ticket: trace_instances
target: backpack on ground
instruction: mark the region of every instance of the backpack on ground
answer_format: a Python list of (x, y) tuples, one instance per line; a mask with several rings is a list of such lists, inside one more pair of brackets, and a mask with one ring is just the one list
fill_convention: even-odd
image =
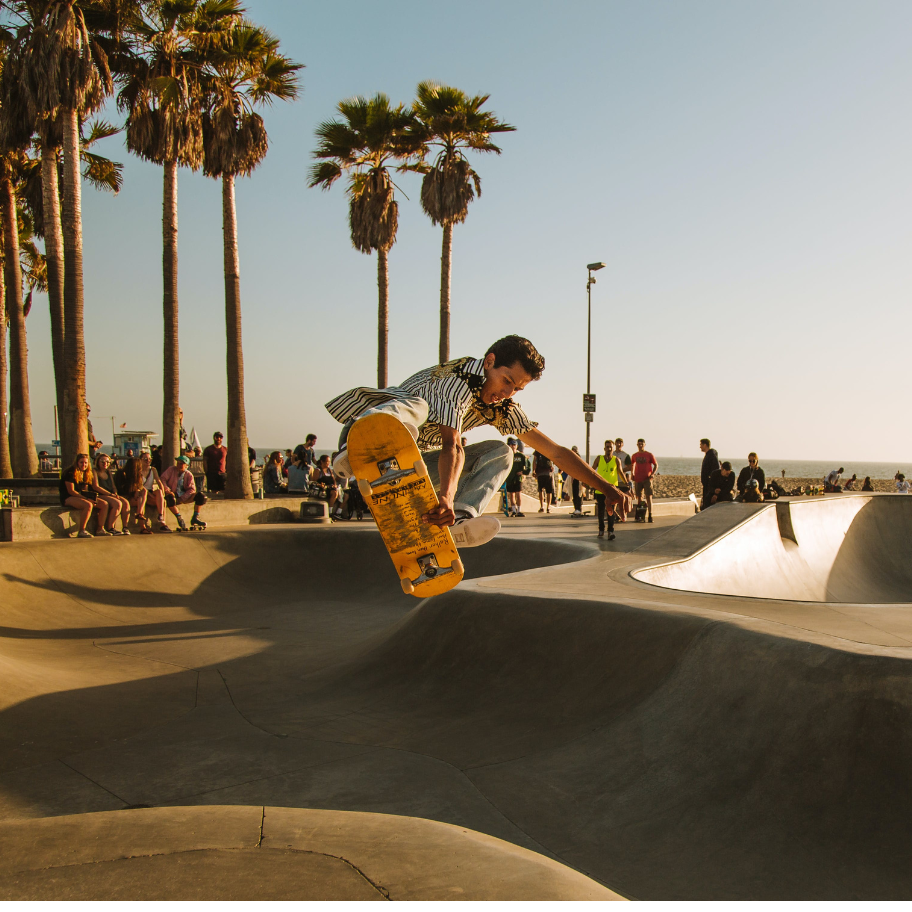
[(645, 522), (647, 517), (647, 505), (645, 501), (636, 504), (634, 515), (635, 522)]

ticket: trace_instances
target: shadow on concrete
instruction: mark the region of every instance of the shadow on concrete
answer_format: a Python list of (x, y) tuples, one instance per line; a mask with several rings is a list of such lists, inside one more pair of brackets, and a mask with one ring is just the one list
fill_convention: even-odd
[[(643, 898), (905, 898), (912, 887), (907, 851), (912, 831), (912, 664), (901, 658), (835, 649), (698, 616), (642, 610), (622, 602), (527, 596), (468, 587), (422, 603), (403, 595), (376, 534), (330, 528), (94, 542), (91, 565), (75, 547), (51, 543), (5, 549), (0, 618), (13, 634), (0, 642), (0, 671), (6, 696), (0, 719), (0, 811), (7, 817), (46, 816), (140, 805), (261, 804), (405, 814), (466, 826), (557, 858), (628, 896)], [(472, 578), (588, 559), (594, 549), (557, 542), (499, 540), (466, 561)]]

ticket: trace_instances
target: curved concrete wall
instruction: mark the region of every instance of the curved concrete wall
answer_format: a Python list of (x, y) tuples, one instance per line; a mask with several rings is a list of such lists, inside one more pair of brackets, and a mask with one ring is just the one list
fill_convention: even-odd
[[(912, 602), (912, 497), (883, 495), (879, 496), (847, 496), (771, 503), (733, 526), (701, 550), (684, 560), (635, 571), (633, 577), (645, 583), (677, 590), (735, 596), (801, 601), (868, 603)], [(731, 510), (734, 517), (736, 506), (722, 505), (709, 512)]]

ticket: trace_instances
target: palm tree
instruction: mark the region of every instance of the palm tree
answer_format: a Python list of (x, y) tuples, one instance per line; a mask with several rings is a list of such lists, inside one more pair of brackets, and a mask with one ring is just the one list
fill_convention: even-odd
[(426, 81), (418, 84), (413, 110), (421, 125), (423, 139), (428, 147), (440, 149), (433, 165), (427, 171), (422, 183), (421, 205), (433, 224), (443, 226), (441, 268), (439, 362), (449, 361), (450, 321), (450, 287), (453, 224), (465, 222), (469, 205), (476, 195), (481, 196), (481, 179), (466, 159), (465, 149), (501, 154), (501, 149), (490, 141), (490, 134), (513, 131), (517, 129), (500, 120), (491, 112), (481, 110), (490, 95), (469, 97), (459, 89)]
[(43, 3), (31, 1), (15, 4), (27, 22), (19, 31), (11, 52), (11, 63), (27, 109), (23, 119), (33, 124), (52, 119), (60, 126), (63, 157), (62, 231), (64, 262), (63, 275), (64, 317), (63, 350), (64, 383), (61, 428), (64, 462), (72, 461), (77, 453), (88, 451), (85, 396), (84, 292), (83, 288), (80, 150), (80, 118), (96, 109), (113, 87), (107, 56), (101, 42), (87, 27), (83, 6), (91, 6), (89, 0), (47, 0)]
[(235, 177), (250, 175), (264, 158), (268, 149), (268, 139), (262, 117), (253, 109), (276, 100), (292, 100), (298, 95), (297, 71), (303, 67), (279, 53), (279, 41), (266, 31), (245, 21), (231, 30), (226, 40), (211, 49), (205, 75), (208, 99), (203, 120), (204, 136), (204, 174), (222, 181), (223, 246), (225, 285), (228, 403), (228, 451), (226, 497), (252, 499), (247, 449), (248, 445), (245, 407), (239, 264), (235, 194)]
[(13, 474), (11, 465), (8, 432), (8, 418), (7, 414), (8, 392), (7, 377), (8, 373), (7, 352), (7, 319), (4, 302), (5, 298), (5, 291), (3, 279), (3, 270), (0, 268), (0, 479), (12, 478)]
[(131, 29), (143, 48), (119, 96), (118, 105), (127, 112), (127, 147), (141, 158), (163, 166), (163, 315), (164, 319), (163, 436), (163, 465), (170, 465), (180, 451), (179, 389), (177, 168), (182, 165), (197, 171), (203, 162), (203, 145), (200, 76), (206, 50), (229, 28), (240, 21), (242, 10), (233, 0), (155, 0)]
[(398, 205), (394, 195), (394, 186), (388, 167), (391, 162), (399, 161), (398, 170), (409, 170), (417, 167), (411, 160), (421, 150), (421, 139), (415, 134), (415, 118), (402, 104), (392, 107), (386, 94), (378, 93), (371, 100), (360, 96), (339, 102), (336, 109), (343, 119), (324, 122), (316, 130), (318, 145), (313, 154), (320, 161), (312, 167), (309, 186), (327, 190), (346, 172), (349, 176), (349, 222), (353, 247), (367, 255), (377, 250), (378, 286), (378, 386), (383, 389), (388, 383), (388, 253), (395, 242), (398, 224)]
[[(29, 159), (22, 173), (22, 181), (18, 188), (20, 201), (26, 204), (32, 222), (34, 235), (44, 240), (46, 277), (46, 287), (49, 303), (53, 362), (58, 413), (62, 415), (65, 380), (63, 362), (64, 324), (63, 301), (63, 253), (59, 186), (61, 180), (60, 135), (53, 125), (45, 121), (38, 124), (37, 159)], [(80, 127), (81, 156), (83, 165), (82, 177), (97, 189), (118, 193), (122, 185), (122, 165), (90, 151), (96, 142), (119, 133), (120, 129), (102, 120), (96, 120)]]
[(12, 471), (15, 477), (31, 477), (38, 472), (37, 452), (34, 443), (31, 420), (27, 362), (27, 346), (24, 305), (20, 267), (19, 210), (14, 183), (21, 165), (22, 153), (6, 152), (0, 158), (0, 219), (2, 223), (4, 259), (5, 310), (10, 326), (9, 379), (10, 409), (9, 420), (9, 442)]

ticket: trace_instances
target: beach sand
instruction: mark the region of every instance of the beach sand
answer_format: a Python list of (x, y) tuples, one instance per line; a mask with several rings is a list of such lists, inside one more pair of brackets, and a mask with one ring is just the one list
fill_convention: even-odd
[[(691, 492), (699, 497), (703, 494), (699, 476), (665, 475), (660, 474), (653, 479), (653, 496), (659, 498), (687, 497)], [(776, 480), (788, 491), (801, 487), (822, 485), (822, 478), (803, 478), (774, 476)], [(891, 479), (872, 479), (872, 484), (876, 492), (896, 493), (895, 482)], [(523, 489), (525, 493), (537, 498), (538, 494), (537, 483), (532, 475), (524, 479)], [(864, 479), (858, 479), (857, 488), (859, 492)]]

